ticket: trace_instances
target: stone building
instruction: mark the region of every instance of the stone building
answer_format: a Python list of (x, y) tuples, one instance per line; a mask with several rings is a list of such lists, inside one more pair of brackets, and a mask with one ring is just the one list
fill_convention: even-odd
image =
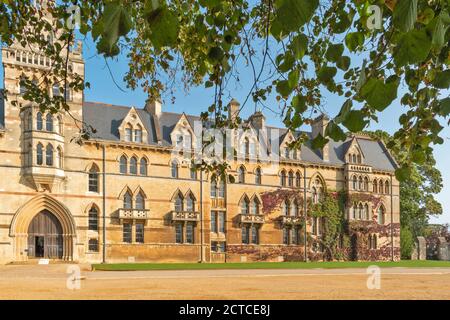
[[(43, 257), (84, 262), (149, 261), (164, 262), (275, 261), (304, 259), (304, 208), (308, 201), (319, 202), (326, 193), (339, 191), (349, 195), (345, 210), (345, 218), (359, 226), (370, 225), (373, 232), (355, 231), (349, 242), (340, 244), (348, 259), (376, 260), (399, 259), (399, 184), (394, 175), (396, 164), (383, 144), (363, 135), (351, 136), (343, 143), (330, 142), (321, 150), (314, 150), (307, 144), (299, 150), (292, 150), (287, 146), (300, 134), (268, 126), (262, 113), (258, 111), (243, 123), (247, 130), (232, 136), (233, 146), (244, 153), (243, 157), (232, 157), (228, 173), (237, 177), (234, 183), (213, 179), (209, 174), (191, 170), (191, 162), (173, 152), (180, 144), (190, 149), (198, 143), (194, 126), (201, 120), (196, 116), (166, 112), (159, 102), (147, 103), (143, 108), (119, 106), (85, 101), (83, 92), (66, 91), (71, 113), (42, 113), (34, 103), (23, 99), (24, 88), (20, 84), (20, 78), (37, 79), (52, 66), (46, 57), (17, 45), (2, 49), (5, 88), (8, 92), (8, 100), (0, 100), (0, 262), (24, 261)], [(323, 232), (324, 219), (308, 217), (306, 227), (308, 242), (315, 244), (308, 247), (309, 259), (321, 259), (322, 247), (319, 240)], [(69, 54), (69, 71), (84, 76), (84, 62), (80, 46)], [(74, 118), (94, 127), (97, 132), (82, 145), (72, 142), (81, 125)], [(314, 136), (324, 132), (328, 119), (324, 115), (315, 120), (309, 135)], [(295, 195), (292, 199), (286, 196), (269, 211), (267, 198), (278, 194)], [(262, 151), (269, 151), (271, 156), (279, 156), (275, 165), (264, 160), (254, 161)], [(233, 100), (230, 104), (230, 117), (238, 116), (239, 104)], [(50, 84), (46, 84), (51, 94), (62, 94)], [(22, 107), (11, 105), (13, 100), (19, 101)]]

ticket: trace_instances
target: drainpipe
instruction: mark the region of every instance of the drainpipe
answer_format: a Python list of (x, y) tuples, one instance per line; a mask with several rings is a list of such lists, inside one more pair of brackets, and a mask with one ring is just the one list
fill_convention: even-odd
[(305, 262), (308, 262), (307, 242), (307, 189), (306, 170), (306, 166), (304, 166), (304, 242), (305, 240), (304, 247), (304, 258)]
[(103, 240), (102, 243), (102, 263), (106, 263), (106, 155), (105, 144), (103, 144), (102, 147), (102, 172), (103, 170), (102, 179), (103, 188), (102, 197), (102, 214), (103, 212), (102, 218), (103, 222), (102, 235)]
[(391, 202), (391, 260), (394, 261), (394, 239), (393, 222), (393, 211), (394, 213), (393, 204), (393, 177), (391, 174), (390, 179), (390, 184)]
[(203, 263), (205, 262), (205, 257), (204, 238), (204, 224), (203, 205), (203, 172), (201, 169), (200, 174), (200, 235), (201, 241), (200, 262)]

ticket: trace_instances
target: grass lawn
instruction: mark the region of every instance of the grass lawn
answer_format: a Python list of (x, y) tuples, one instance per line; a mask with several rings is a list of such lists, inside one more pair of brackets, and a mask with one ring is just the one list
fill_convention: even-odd
[(366, 268), (369, 266), (376, 265), (382, 268), (399, 267), (421, 268), (440, 267), (450, 267), (450, 261), (416, 261), (405, 260), (397, 262), (307, 262), (268, 262), (246, 263), (129, 263), (107, 264), (92, 264), (92, 270), (115, 271), (126, 271), (149, 270), (203, 270), (226, 269), (312, 269), (321, 268), (325, 269), (348, 268)]

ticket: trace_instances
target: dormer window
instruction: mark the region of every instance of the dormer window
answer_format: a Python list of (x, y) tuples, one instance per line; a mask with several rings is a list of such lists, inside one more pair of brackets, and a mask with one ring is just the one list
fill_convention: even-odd
[(125, 141), (127, 142), (131, 142), (132, 140), (132, 128), (129, 124), (125, 129)]
[(138, 143), (142, 143), (142, 128), (138, 125), (136, 129), (134, 131), (134, 142)]

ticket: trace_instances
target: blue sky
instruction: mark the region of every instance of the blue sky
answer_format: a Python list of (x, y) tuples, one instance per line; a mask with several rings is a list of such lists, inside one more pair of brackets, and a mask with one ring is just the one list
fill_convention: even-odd
[[(95, 48), (91, 41), (85, 41), (83, 50), (86, 64), (86, 80), (91, 83), (91, 88), (85, 91), (85, 101), (94, 101), (128, 106), (143, 107), (147, 96), (140, 90), (132, 91), (128, 90), (122, 80), (127, 68), (127, 61), (125, 57), (107, 61), (110, 67), (115, 80), (125, 92), (120, 89), (115, 85), (103, 58), (95, 54)], [(450, 153), (450, 129), (446, 124), (446, 121), (442, 119), (442, 124), (446, 125), (442, 134), (445, 140), (444, 145), (434, 147), (437, 166), (442, 173), (444, 181), (444, 189), (437, 197), (444, 207), (444, 214), (430, 220), (434, 223), (450, 223), (450, 172), (448, 164)], [(164, 111), (179, 112), (185, 112), (191, 114), (197, 114), (206, 110), (213, 100), (213, 91), (200, 87), (191, 89), (186, 95), (180, 87), (175, 94), (176, 100), (173, 105), (169, 99), (165, 99), (163, 107)], [(398, 118), (404, 109), (397, 100), (384, 113), (379, 115), (379, 123), (372, 123), (368, 129), (373, 130), (380, 129), (392, 133), (399, 129)], [(251, 68), (243, 67), (240, 73), (240, 85), (233, 88), (229, 95), (241, 102), (245, 99), (252, 84)], [(330, 116), (337, 115), (344, 100), (331, 95), (323, 88), (324, 101), (326, 109)], [(280, 118), (268, 110), (263, 110), (269, 125), (282, 126)], [(243, 116), (249, 116), (254, 110), (254, 105), (248, 104), (243, 112)], [(273, 99), (267, 103), (273, 110), (278, 108), (277, 102)], [(0, 80), (3, 84), (3, 71), (1, 66)]]

